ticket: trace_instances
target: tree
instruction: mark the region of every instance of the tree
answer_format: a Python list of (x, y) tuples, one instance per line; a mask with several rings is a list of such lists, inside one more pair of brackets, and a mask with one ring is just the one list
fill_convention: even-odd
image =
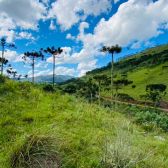
[[(35, 63), (34, 65), (35, 59), (38, 60), (39, 59), (43, 60), (44, 58), (44, 56), (41, 51), (37, 52), (38, 51), (28, 52), (29, 51), (25, 52), (23, 57), (21, 57), (25, 60), (23, 61), (28, 61), (28, 64), (29, 62), (32, 67), (32, 81), (34, 84), (34, 67)], [(30, 63), (29, 61), (30, 58)]]
[(128, 79), (119, 79), (114, 81), (114, 85), (116, 90), (116, 97), (115, 110), (117, 108), (118, 94), (118, 90), (120, 89), (124, 86), (126, 86), (133, 83), (133, 81), (129, 81)]
[(41, 51), (43, 51), (48, 54), (50, 55), (48, 56), (53, 56), (53, 87), (54, 85), (55, 81), (54, 83), (55, 73), (55, 58), (61, 58), (56, 55), (58, 55), (62, 53), (63, 52), (63, 48), (62, 50), (59, 46), (58, 49), (55, 49), (55, 47), (53, 45), (50, 49), (48, 46), (46, 50), (43, 50), (43, 48), (41, 48)]
[(166, 94), (165, 89), (166, 91), (166, 85), (162, 84), (148, 84), (146, 87), (146, 93), (147, 91), (150, 96), (150, 98), (154, 103), (154, 108), (156, 109), (157, 102), (160, 102), (158, 101), (162, 98), (161, 95), (162, 92), (164, 96)]
[(1, 73), (3, 71), (2, 64), (3, 64), (3, 66), (7, 64), (8, 62), (8, 60), (4, 58), (3, 59), (3, 63), (2, 62), (2, 58), (0, 56), (0, 61), (1, 65), (0, 66), (2, 69)]
[(63, 91), (68, 93), (71, 94), (76, 93), (76, 86), (73, 84), (68, 84)]
[(85, 85), (87, 88), (86, 97), (89, 93), (91, 100), (91, 105), (93, 101), (93, 97), (96, 95), (97, 85), (94, 83), (92, 78), (88, 78), (90, 79), (86, 82), (85, 81)]
[(113, 59), (113, 55), (116, 54), (120, 53), (122, 51), (122, 47), (118, 46), (118, 44), (115, 46), (108, 47), (104, 46), (103, 47), (101, 50), (101, 52), (105, 52), (110, 53), (112, 54), (112, 58), (111, 69), (111, 102), (113, 108), (113, 103), (114, 105), (113, 100), (113, 81), (114, 67)]
[(100, 105), (100, 92), (101, 88), (100, 90), (101, 85), (101, 82), (107, 80), (107, 76), (105, 75), (95, 75), (93, 78), (98, 82), (99, 92), (99, 107)]
[[(4, 57), (4, 46), (11, 48), (15, 48), (17, 47), (13, 44), (5, 45), (5, 41), (7, 41), (3, 38), (1, 38), (1, 44), (0, 44), (2, 47), (2, 56), (0, 60), (1, 62), (1, 75), (3, 75), (3, 64), (6, 64), (8, 62)], [(6, 63), (6, 61), (7, 61), (7, 62)]]
[(9, 64), (7, 68), (9, 69), (6, 70), (9, 78), (11, 78), (15, 79), (17, 76), (17, 78), (19, 81), (22, 75), (21, 74), (17, 74), (17, 71), (16, 70), (12, 70), (11, 64)]

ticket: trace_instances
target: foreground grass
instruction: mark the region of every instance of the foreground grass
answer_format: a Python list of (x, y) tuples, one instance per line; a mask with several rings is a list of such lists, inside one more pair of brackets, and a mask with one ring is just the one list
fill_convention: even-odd
[[(82, 167), (86, 168), (95, 167), (133, 167), (142, 168), (168, 167), (168, 151), (167, 140), (165, 141), (157, 140), (152, 137), (159, 134), (154, 132), (146, 136), (140, 134), (143, 130), (132, 123), (121, 114), (107, 109), (85, 103), (75, 97), (68, 95), (60, 95), (59, 92), (51, 93), (44, 92), (39, 86), (28, 83), (15, 82), (8, 80), (4, 84), (0, 84), (0, 167), (4, 168), (29, 167)], [(166, 134), (160, 133), (163, 138), (168, 139)]]

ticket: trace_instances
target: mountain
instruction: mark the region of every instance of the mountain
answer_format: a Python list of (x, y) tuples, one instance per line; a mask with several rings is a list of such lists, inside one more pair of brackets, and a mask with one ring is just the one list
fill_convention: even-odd
[[(34, 82), (36, 83), (40, 83), (38, 84), (42, 83), (46, 83), (44, 82), (48, 83), (52, 83), (53, 81), (53, 75), (49, 75), (45, 76), (40, 76), (34, 77)], [(64, 82), (72, 78), (76, 78), (75, 77), (66, 75), (55, 75), (55, 83)], [(32, 81), (32, 77), (29, 78), (21, 79), (21, 81), (30, 81), (31, 82)]]

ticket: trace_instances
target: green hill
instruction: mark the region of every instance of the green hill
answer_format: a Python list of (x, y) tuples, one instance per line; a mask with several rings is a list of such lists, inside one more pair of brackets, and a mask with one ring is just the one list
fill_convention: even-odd
[[(127, 76), (128, 80), (132, 80), (133, 84), (123, 88), (119, 90), (120, 93), (124, 93), (128, 94), (137, 100), (140, 100), (140, 95), (145, 94), (146, 86), (148, 84), (157, 84), (161, 83), (166, 85), (168, 86), (168, 76), (167, 77), (168, 71), (168, 43), (166, 44), (155, 47), (149, 48), (141, 52), (119, 60), (114, 63), (114, 80), (121, 77), (123, 75)], [(62, 85), (69, 84), (76, 84), (80, 81), (87, 81), (90, 77), (91, 79), (94, 75), (101, 74), (99, 75), (104, 74), (110, 77), (111, 75), (111, 63), (108, 63), (108, 65), (100, 68), (95, 69), (86, 73), (86, 76), (83, 77), (79, 79), (75, 79), (66, 81), (65, 83), (61, 83), (62, 87), (65, 87)], [(102, 88), (102, 95), (109, 97), (112, 94), (109, 92), (104, 92)], [(168, 101), (168, 94), (167, 94), (162, 99)], [(134, 89), (130, 86), (135, 85), (137, 86)], [(168, 92), (168, 87), (167, 88), (166, 92)], [(114, 89), (114, 93), (115, 95), (115, 91)]]
[[(128, 120), (124, 115), (106, 108), (101, 107), (96, 104), (91, 105), (85, 102), (81, 99), (77, 99), (71, 95), (61, 95), (59, 91), (51, 92), (44, 92), (42, 85), (34, 84), (27, 82), (15, 82), (0, 76), (0, 168), (23, 168), (34, 167), (38, 168), (42, 167), (81, 168), (97, 168), (118, 167), (141, 168), (154, 168), (159, 167), (168, 168), (168, 147), (167, 145), (168, 135), (163, 132), (160, 128), (155, 127), (151, 130), (151, 125), (134, 125), (129, 118)], [(163, 119), (166, 120), (166, 114)], [(159, 140), (161, 136), (163, 140)], [(148, 133), (143, 132), (148, 130)]]
[[(36, 83), (40, 83), (38, 84), (42, 83), (46, 83), (44, 82), (48, 83), (52, 83), (53, 81), (53, 75), (49, 75), (45, 76), (40, 76), (34, 77), (34, 82)], [(75, 78), (73, 76), (65, 75), (55, 75), (55, 83), (64, 82), (72, 78)], [(32, 79), (33, 78), (24, 78), (26, 79), (21, 79), (21, 81), (30, 81), (31, 83)]]

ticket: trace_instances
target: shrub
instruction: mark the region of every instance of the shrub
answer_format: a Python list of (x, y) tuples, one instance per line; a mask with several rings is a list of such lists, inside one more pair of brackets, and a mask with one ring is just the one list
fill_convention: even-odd
[(43, 90), (46, 91), (52, 91), (50, 92), (54, 91), (54, 89), (52, 85), (47, 83), (46, 82), (43, 86)]
[(57, 141), (50, 136), (38, 135), (26, 135), (22, 141), (19, 141), (19, 143), (16, 143), (11, 152), (10, 150), (10, 158), (11, 162), (10, 163), (10, 167), (34, 167), (38, 168), (45, 167), (60, 167), (61, 165), (60, 156), (56, 150), (55, 153), (53, 149), (56, 148), (56, 145), (50, 145)]
[(5, 76), (4, 76), (0, 74), (0, 84), (4, 83), (5, 81)]
[(132, 85), (132, 88), (135, 88), (136, 86), (137, 85)]

